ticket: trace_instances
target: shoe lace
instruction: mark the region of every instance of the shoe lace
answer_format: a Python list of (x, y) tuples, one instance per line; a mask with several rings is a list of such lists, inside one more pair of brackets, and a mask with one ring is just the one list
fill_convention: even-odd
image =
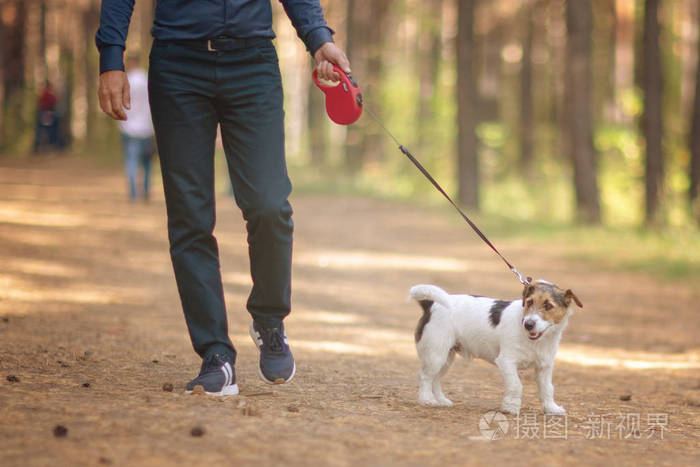
[(279, 328), (265, 329), (266, 335), (265, 341), (270, 351), (278, 353), (284, 351), (284, 343), (282, 334)]
[(215, 368), (219, 368), (223, 364), (221, 356), (218, 354), (212, 354), (207, 357), (203, 360), (201, 368), (201, 372)]

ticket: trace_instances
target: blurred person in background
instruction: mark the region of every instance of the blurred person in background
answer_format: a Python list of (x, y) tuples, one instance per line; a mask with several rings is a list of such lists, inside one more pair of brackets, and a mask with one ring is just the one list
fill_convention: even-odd
[[(154, 151), (154, 134), (148, 97), (148, 78), (145, 70), (140, 67), (140, 61), (138, 55), (130, 54), (126, 62), (127, 75), (130, 85), (130, 93), (131, 103), (130, 108), (125, 109), (126, 119), (119, 122), (122, 138), (125, 169), (128, 185), (128, 193), (130, 201), (136, 201), (140, 194), (146, 202), (150, 199), (150, 177), (151, 161)], [(141, 194), (137, 188), (137, 182), (139, 167), (142, 168), (143, 181)]]
[(34, 153), (38, 153), (40, 148), (45, 144), (56, 150), (62, 147), (58, 131), (59, 125), (57, 109), (58, 105), (58, 99), (55, 93), (51, 82), (47, 79), (37, 100), (37, 110), (36, 129), (34, 145), (33, 149)]

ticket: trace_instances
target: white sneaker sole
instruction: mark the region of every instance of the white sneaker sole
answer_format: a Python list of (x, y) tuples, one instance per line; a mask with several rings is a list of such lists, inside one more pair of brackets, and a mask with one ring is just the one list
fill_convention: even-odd
[[(238, 395), (240, 391), (236, 383), (232, 385), (224, 386), (221, 391), (217, 392), (211, 392), (205, 391), (205, 395), (218, 396), (225, 396)], [(193, 390), (185, 390), (185, 394), (192, 394)]]
[(296, 366), (295, 363), (291, 374), (289, 378), (285, 380), (284, 378), (279, 378), (273, 381), (271, 381), (265, 377), (261, 370), (259, 364), (258, 367), (258, 372), (261, 379), (268, 384), (274, 385), (287, 383), (291, 381), (295, 375), (296, 370)]

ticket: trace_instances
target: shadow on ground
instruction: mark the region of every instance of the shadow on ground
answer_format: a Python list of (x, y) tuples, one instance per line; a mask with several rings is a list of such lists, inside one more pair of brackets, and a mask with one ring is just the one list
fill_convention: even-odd
[[(554, 379), (558, 402), (569, 410), (565, 420), (547, 420), (539, 410), (531, 374), (523, 372), (525, 389), (523, 413), (500, 424), (489, 413), (497, 408), (503, 391), (496, 369), (482, 362), (457, 363), (446, 378), (445, 391), (456, 403), (449, 410), (418, 407), (413, 329), (421, 311), (407, 300), (408, 288), (417, 283), (436, 283), (450, 290), (504, 298), (520, 296), (519, 284), (492, 253), (461, 225), (425, 209), (361, 198), (306, 196), (294, 198), (295, 225), (294, 311), (288, 321), (288, 334), (298, 362), (298, 375), (289, 386), (267, 386), (256, 377), (256, 351), (246, 334), (249, 317), (243, 308), (250, 285), (244, 224), (230, 197), (219, 196), (217, 230), (232, 337), (239, 350), (237, 369), (242, 395), (220, 399), (182, 394), (185, 383), (198, 371), (199, 361), (190, 348), (169, 261), (163, 199), (157, 196), (148, 204), (127, 203), (121, 174), (74, 158), (33, 161), (0, 161), (0, 401), (4, 423), (0, 424), (0, 464), (5, 465), (145, 465), (164, 464), (307, 465), (315, 461), (328, 465), (432, 465), (502, 463), (604, 464), (612, 459), (621, 464), (683, 464), (700, 455), (700, 364), (697, 345), (699, 288), (661, 283), (641, 275), (595, 271), (594, 267), (564, 261), (544, 245), (530, 245), (515, 236), (499, 240), (499, 246), (522, 270), (574, 289), (586, 307), (574, 316), (564, 336)], [(67, 428), (66, 436), (54, 436), (57, 424)], [(204, 435), (191, 435), (196, 426)], [(487, 441), (495, 433), (503, 439)]]

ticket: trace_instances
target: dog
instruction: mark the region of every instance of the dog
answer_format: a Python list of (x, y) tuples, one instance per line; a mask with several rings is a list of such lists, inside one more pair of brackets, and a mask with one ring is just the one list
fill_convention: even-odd
[(532, 281), (529, 277), (520, 300), (506, 301), (471, 295), (451, 295), (434, 285), (417, 285), (411, 288), (410, 297), (418, 301), (424, 311), (415, 331), (416, 346), (421, 365), (419, 376), (420, 384), (418, 400), (423, 406), (451, 406), (452, 402), (442, 392), (441, 381), (457, 353), (469, 359), (479, 358), (495, 364), (499, 368), (505, 387), (505, 394), (501, 406), (501, 412), (518, 415), (521, 406), (522, 386), (517, 370), (534, 366), (541, 404), (545, 414), (564, 415), (566, 410), (554, 402), (552, 379), (554, 360), (563, 331), (573, 310), (573, 303), (582, 308), (582, 303), (570, 289), (565, 291), (554, 284), (543, 280)]

